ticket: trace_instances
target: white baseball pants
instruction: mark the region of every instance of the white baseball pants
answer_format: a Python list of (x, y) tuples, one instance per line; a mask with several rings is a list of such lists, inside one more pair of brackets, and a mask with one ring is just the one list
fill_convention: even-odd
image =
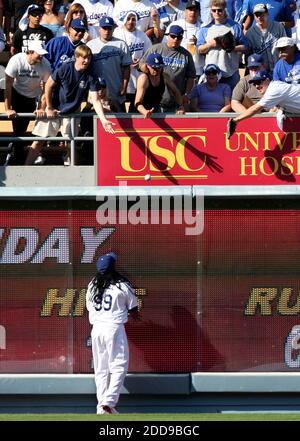
[(114, 325), (110, 325), (106, 323), (100, 323), (94, 325), (91, 333), (93, 358), (95, 376), (95, 380), (97, 392), (97, 414), (103, 405), (107, 405), (114, 408), (117, 404), (122, 386), (128, 369), (129, 357), (128, 343), (125, 329), (123, 324)]

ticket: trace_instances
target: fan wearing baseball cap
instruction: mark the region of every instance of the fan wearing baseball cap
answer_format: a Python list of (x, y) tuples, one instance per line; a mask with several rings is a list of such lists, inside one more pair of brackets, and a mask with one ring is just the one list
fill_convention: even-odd
[(261, 98), (261, 94), (254, 85), (249, 82), (255, 75), (258, 71), (262, 70), (266, 70), (264, 63), (262, 54), (258, 54), (254, 53), (248, 57), (247, 63), (247, 67), (250, 73), (241, 78), (239, 82), (235, 87), (232, 94), (231, 107), (235, 112), (240, 113), (259, 101)]
[(82, 39), (84, 35), (87, 30), (87, 26), (82, 18), (77, 18), (72, 20), (67, 28), (67, 35), (54, 37), (49, 42), (46, 47), (48, 52), (47, 58), (50, 62), (52, 71), (54, 71), (64, 63), (69, 61), (74, 60), (74, 52), (76, 48), (83, 44)]
[[(278, 115), (281, 115), (283, 112), (291, 114), (300, 114), (300, 89), (299, 85), (289, 84), (279, 81), (272, 81), (270, 73), (266, 71), (258, 71), (254, 77), (249, 82), (255, 86), (261, 94), (261, 98), (258, 102), (243, 112), (232, 119), (235, 124), (252, 116), (260, 112), (264, 109), (270, 110), (274, 108), (279, 108)], [(277, 121), (282, 123), (278, 117)]]
[[(44, 116), (44, 111), (41, 107), (41, 97), (44, 86), (50, 75), (51, 71), (50, 64), (44, 57), (47, 52), (41, 40), (29, 40), (27, 50), (28, 51), (19, 53), (11, 57), (5, 69), (6, 77), (5, 102), (5, 109), (8, 117), (12, 122), (14, 136), (23, 136), (27, 130), (30, 119), (26, 117), (20, 118), (16, 118), (16, 114), (21, 113), (35, 113), (38, 118)], [(7, 164), (19, 165), (23, 165), (26, 157), (23, 142), (15, 142), (11, 144), (12, 150), (9, 154), (9, 158), (7, 158)]]
[(279, 59), (275, 65), (273, 73), (273, 79), (283, 81), (290, 83), (295, 82), (297, 75), (297, 83), (299, 83), (300, 65), (300, 53), (295, 41), (291, 38), (287, 37), (283, 37), (278, 39), (274, 46), (275, 52), (279, 55)]
[(200, 55), (196, 48), (197, 36), (199, 32), (201, 27), (200, 12), (200, 3), (196, 0), (188, 0), (186, 4), (184, 13), (184, 17), (178, 19), (170, 24), (166, 30), (166, 34), (170, 34), (169, 30), (170, 26), (179, 26), (184, 30), (183, 37), (180, 43), (180, 45), (188, 50), (192, 55), (195, 66), (197, 78), (199, 78), (202, 73), (204, 63), (203, 59)]
[(146, 60), (146, 64), (148, 73), (143, 73), (138, 77), (137, 84), (137, 89), (135, 101), (135, 105), (138, 112), (142, 114), (146, 118), (150, 118), (154, 112), (157, 113), (161, 111), (160, 104), (166, 86), (174, 96), (178, 106), (177, 114), (183, 114), (184, 112), (182, 97), (179, 91), (168, 74), (163, 72), (164, 65), (163, 57), (158, 53), (150, 53)]
[(89, 41), (86, 45), (91, 49), (93, 56), (93, 67), (95, 75), (99, 76), (105, 80), (107, 87), (107, 100), (106, 104), (112, 112), (126, 112), (125, 104), (127, 88), (130, 76), (130, 66), (132, 62), (131, 56), (128, 45), (124, 41), (113, 36), (113, 32), (116, 25), (112, 17), (106, 16), (102, 16), (99, 22), (99, 37)]
[(140, 74), (138, 68), (138, 64), (140, 59), (147, 49), (152, 47), (152, 42), (145, 33), (136, 28), (139, 17), (135, 11), (129, 10), (122, 19), (123, 25), (117, 27), (114, 31), (114, 37), (124, 40), (129, 45), (132, 62), (130, 69), (130, 77), (126, 94), (126, 102), (129, 103), (128, 112), (131, 113), (135, 113), (136, 109), (134, 105), (136, 90), (137, 79)]
[(216, 64), (209, 64), (204, 67), (205, 82), (194, 86), (191, 95), (190, 109), (194, 112), (217, 112), (222, 113), (231, 111), (230, 101), (231, 97), (231, 90), (228, 84), (220, 83), (221, 75), (221, 70)]
[(253, 26), (245, 33), (249, 43), (249, 52), (258, 53), (262, 55), (265, 68), (272, 72), (279, 57), (278, 51), (273, 50), (273, 45), (277, 40), (286, 35), (285, 29), (281, 23), (275, 21), (271, 21), (268, 8), (266, 4), (259, 3), (254, 6), (254, 20)]
[(261, 0), (251, 0), (243, 3), (243, 8), (242, 15), (244, 18), (243, 29), (244, 27), (244, 32), (251, 28), (253, 16), (258, 17), (266, 18), (263, 16), (267, 15), (270, 23), (276, 22), (281, 23), (287, 35), (291, 36), (291, 29), (294, 25), (293, 11), (290, 7), (292, 3), (291, 1), (287, 1), (287, 2), (275, 0), (270, 0), (266, 3), (262, 3)]
[(40, 6), (32, 4), (28, 7), (26, 12), (20, 21), (19, 27), (14, 34), (12, 40), (12, 44), (10, 52), (13, 55), (20, 52), (26, 52), (30, 40), (39, 40), (46, 44), (49, 41), (53, 38), (53, 34), (51, 30), (39, 24), (44, 13), (44, 9)]
[[(141, 71), (148, 75), (149, 71), (147, 64), (147, 58), (152, 53), (157, 53), (161, 55), (164, 61), (164, 73), (167, 73), (179, 91), (183, 100), (185, 95), (190, 95), (196, 75), (195, 67), (192, 56), (189, 51), (180, 45), (184, 34), (184, 30), (181, 26), (173, 25), (169, 28), (166, 41), (154, 45), (146, 51), (141, 60), (139, 66)], [(172, 92), (170, 92), (168, 87), (166, 87), (160, 104), (161, 108), (164, 113), (175, 113), (178, 109), (178, 102)]]
[(92, 326), (91, 338), (97, 398), (97, 414), (113, 414), (118, 413), (115, 408), (118, 402), (121, 389), (123, 385), (128, 368), (129, 356), (129, 348), (124, 324), (128, 321), (128, 315), (135, 320), (139, 319), (137, 299), (132, 285), (129, 280), (118, 272), (115, 267), (117, 259), (116, 253), (110, 252), (99, 257), (96, 263), (96, 274), (89, 284), (86, 294), (86, 306), (89, 316), (89, 321)]

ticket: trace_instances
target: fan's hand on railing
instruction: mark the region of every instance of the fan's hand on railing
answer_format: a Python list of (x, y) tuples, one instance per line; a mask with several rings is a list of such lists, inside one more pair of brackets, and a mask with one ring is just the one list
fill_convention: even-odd
[(47, 117), (50, 119), (57, 118), (57, 117), (59, 113), (59, 111), (55, 109), (49, 108), (47, 108), (46, 113), (47, 113)]
[(41, 109), (38, 109), (34, 111), (34, 115), (35, 114), (37, 119), (41, 119), (46, 117), (47, 116), (46, 111)]
[(16, 117), (16, 111), (12, 109), (8, 109), (7, 111), (6, 109), (6, 113), (9, 119), (12, 119)]

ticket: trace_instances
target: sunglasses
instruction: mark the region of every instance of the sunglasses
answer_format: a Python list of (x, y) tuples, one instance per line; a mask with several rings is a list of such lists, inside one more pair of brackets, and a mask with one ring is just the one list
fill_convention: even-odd
[(85, 29), (73, 28), (75, 31), (75, 32), (80, 33), (85, 33)]
[(216, 9), (211, 9), (212, 12), (216, 12), (220, 13), (223, 12), (223, 9), (219, 8), (214, 8)]
[(176, 39), (181, 40), (183, 39), (183, 36), (179, 36), (174, 34), (169, 34), (169, 35), (172, 39)]
[(109, 26), (102, 26), (101, 28), (107, 31), (110, 30), (112, 31), (113, 29), (113, 27)]
[(217, 71), (213, 70), (210, 70), (206, 72), (206, 75), (212, 75), (210, 74), (214, 75), (217, 75)]
[(34, 17), (42, 17), (43, 15), (43, 13), (39, 12), (34, 12), (34, 11), (28, 14)]

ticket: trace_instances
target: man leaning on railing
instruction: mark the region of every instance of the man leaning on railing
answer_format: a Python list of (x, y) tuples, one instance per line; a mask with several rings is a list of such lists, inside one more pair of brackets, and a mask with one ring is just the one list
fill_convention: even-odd
[[(90, 73), (89, 69), (92, 54), (90, 49), (85, 45), (81, 45), (75, 49), (75, 61), (64, 63), (49, 77), (45, 87), (45, 99), (46, 103), (45, 113), (47, 119), (37, 121), (33, 130), (33, 135), (44, 137), (55, 137), (60, 130), (63, 137), (69, 137), (72, 135), (71, 130), (71, 118), (57, 118), (58, 115), (65, 115), (78, 112), (81, 104), (85, 99), (88, 91), (90, 94), (95, 111), (99, 117), (105, 131), (110, 133), (114, 133), (112, 122), (106, 119), (98, 93), (105, 85), (100, 83), (98, 78), (93, 77)], [(32, 143), (26, 160), (25, 165), (32, 165), (37, 157), (45, 141), (39, 140)]]

